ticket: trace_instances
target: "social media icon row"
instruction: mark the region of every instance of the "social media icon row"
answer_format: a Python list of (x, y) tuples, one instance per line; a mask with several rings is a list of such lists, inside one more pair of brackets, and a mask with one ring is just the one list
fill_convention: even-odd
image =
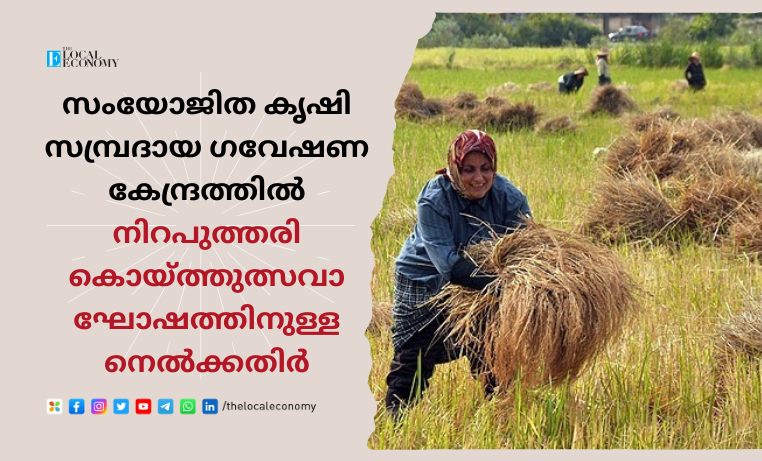
[[(90, 414), (106, 414), (108, 409), (108, 404), (107, 399), (91, 399), (90, 404)], [(68, 404), (69, 414), (80, 415), (86, 412), (85, 399), (69, 399)], [(113, 413), (120, 415), (129, 414), (130, 410), (130, 403), (129, 399), (113, 399)], [(152, 414), (152, 399), (135, 399), (135, 414)], [(157, 414), (174, 414), (174, 403), (173, 399), (157, 399)], [(217, 414), (219, 410), (218, 399), (202, 399), (202, 414)], [(196, 414), (196, 399), (180, 399), (180, 414)], [(63, 399), (47, 399), (47, 414), (62, 414)]]

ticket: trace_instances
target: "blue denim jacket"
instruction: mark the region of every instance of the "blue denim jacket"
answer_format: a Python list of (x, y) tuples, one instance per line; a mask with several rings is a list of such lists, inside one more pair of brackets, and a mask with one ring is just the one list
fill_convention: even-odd
[(422, 190), (417, 200), (417, 209), (418, 217), (414, 230), (404, 244), (396, 260), (396, 271), (411, 280), (423, 283), (435, 294), (450, 280), (451, 269), (466, 246), (491, 237), (491, 231), (497, 234), (509, 233), (522, 226), (522, 216), (532, 217), (526, 196), (504, 177), (498, 174), (494, 179), (492, 189), (481, 199), (472, 202), (459, 196), (445, 176), (439, 176), (429, 181)]

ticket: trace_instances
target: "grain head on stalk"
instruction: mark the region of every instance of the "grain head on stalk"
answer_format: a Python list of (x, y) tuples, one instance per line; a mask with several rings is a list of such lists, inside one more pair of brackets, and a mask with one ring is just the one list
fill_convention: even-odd
[(495, 240), (486, 241), (466, 249), (466, 254), (487, 273), (498, 274), (498, 279), (481, 292), (454, 285), (448, 286), (432, 301), (443, 304), (447, 318), (444, 328), (459, 346), (481, 350), (491, 371), (501, 386), (509, 386), (520, 372), (524, 386), (534, 386), (557, 383), (578, 377), (590, 360), (620, 333), (636, 307), (633, 281), (612, 251), (598, 246), (583, 238), (528, 221), (526, 229)]

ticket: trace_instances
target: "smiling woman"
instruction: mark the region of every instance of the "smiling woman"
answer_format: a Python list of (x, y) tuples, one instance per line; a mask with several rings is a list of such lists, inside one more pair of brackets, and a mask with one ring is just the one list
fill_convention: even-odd
[(445, 363), (464, 355), (468, 357), (473, 375), (482, 381), (485, 395), (490, 396), (494, 391), (495, 381), (478, 352), (458, 350), (449, 342), (446, 332), (439, 331), (444, 319), (441, 309), (428, 303), (448, 282), (477, 290), (483, 289), (496, 278), (480, 272), (478, 266), (462, 255), (465, 246), (501, 234), (513, 232), (523, 226), (522, 218), (532, 216), (526, 197), (504, 177), (497, 173), (497, 154), (494, 142), (485, 132), (469, 130), (458, 135), (449, 146), (447, 167), (437, 171), (439, 176), (429, 181), (420, 193), (417, 202), (418, 219), (413, 231), (404, 244), (396, 260), (392, 335), (394, 354), (387, 380), (388, 388), (386, 407), (393, 417), (398, 417), (402, 408), (421, 394), (433, 374), (435, 365)]

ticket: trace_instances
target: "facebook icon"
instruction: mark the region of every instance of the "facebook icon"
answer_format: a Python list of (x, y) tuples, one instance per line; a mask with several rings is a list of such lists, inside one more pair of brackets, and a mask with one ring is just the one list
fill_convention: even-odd
[(61, 51), (47, 51), (47, 67), (61, 67)]
[(202, 410), (203, 414), (218, 414), (218, 399), (203, 399), (202, 404)]
[(84, 399), (69, 399), (69, 414), (84, 414), (85, 408), (85, 403)]

